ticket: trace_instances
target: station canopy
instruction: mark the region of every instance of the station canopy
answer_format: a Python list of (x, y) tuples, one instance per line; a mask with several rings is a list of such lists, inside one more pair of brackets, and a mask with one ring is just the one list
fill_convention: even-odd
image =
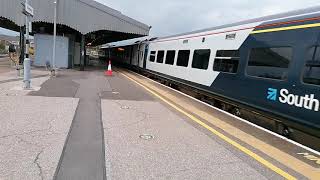
[[(109, 34), (101, 43), (123, 40), (124, 39), (134, 38), (148, 35), (150, 30), (149, 26), (122, 14), (122, 13), (93, 0), (57, 0), (57, 15), (58, 33), (64, 30), (70, 32), (68, 28), (78, 32), (83, 35), (93, 34), (97, 36), (97, 31), (100, 34)], [(24, 26), (25, 22), (25, 18), (22, 12), (24, 0), (0, 0), (0, 26), (9, 29), (17, 31), (20, 26)], [(34, 8), (34, 16), (31, 20), (35, 27), (36, 33), (40, 31), (40, 26), (44, 26), (51, 31), (51, 27), (54, 21), (54, 0), (29, 0), (29, 4)], [(44, 32), (48, 34), (52, 32)], [(116, 35), (119, 38), (115, 38)]]
[(144, 37), (136, 38), (127, 40), (119, 41), (105, 44), (100, 47), (103, 49), (114, 48), (118, 47), (122, 47), (135, 45), (145, 42), (150, 41), (152, 41), (158, 38), (156, 37), (146, 36)]

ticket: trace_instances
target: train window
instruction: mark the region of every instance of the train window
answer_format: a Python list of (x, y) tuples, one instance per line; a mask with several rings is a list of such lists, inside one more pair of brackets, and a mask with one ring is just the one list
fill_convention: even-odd
[(239, 62), (240, 57), (239, 52), (239, 50), (218, 50), (216, 54), (216, 59), (215, 57), (213, 69), (215, 71), (230, 73), (237, 73)]
[(156, 51), (152, 51), (150, 52), (149, 61), (154, 62), (155, 61), (155, 57)]
[(173, 65), (174, 64), (175, 52), (174, 50), (168, 50), (166, 56), (165, 64), (168, 64)]
[(192, 68), (203, 69), (205, 69), (205, 71), (208, 67), (210, 57), (210, 53), (211, 53), (210, 49), (202, 49), (200, 50), (195, 50), (194, 53), (193, 57)]
[(239, 50), (218, 50), (216, 54), (216, 57), (237, 57), (237, 59), (240, 55), (240, 54)]
[(177, 66), (182, 66), (187, 67), (188, 65), (190, 53), (190, 50), (179, 50), (178, 55), (177, 62)]
[(320, 46), (315, 46), (309, 49), (307, 54), (305, 67), (304, 70), (303, 82), (310, 84), (320, 85)]
[(164, 51), (158, 51), (157, 56), (157, 63), (163, 63), (164, 57)]
[(251, 76), (266, 78), (273, 79), (283, 80), (287, 79), (289, 65), (292, 58), (292, 48), (288, 47), (278, 47), (276, 48), (255, 48), (251, 49), (250, 56), (247, 69), (247, 74)]

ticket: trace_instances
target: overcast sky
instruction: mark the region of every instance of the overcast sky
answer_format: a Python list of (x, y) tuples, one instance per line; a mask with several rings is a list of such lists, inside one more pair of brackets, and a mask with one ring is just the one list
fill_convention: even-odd
[(124, 14), (135, 19), (152, 26), (151, 35), (160, 36), (169, 35), (201, 29), (252, 18), (298, 9), (320, 5), (320, 0), (135, 0), (96, 0), (120, 11)]
[[(152, 36), (159, 36), (170, 35), (200, 29), (211, 27), (224, 24), (262, 16), (274, 14), (287, 11), (320, 5), (320, 0), (134, 0), (96, 0), (112, 8), (120, 11), (124, 14), (135, 19), (152, 26), (151, 33)], [(0, 28), (0, 34), (4, 33), (4, 30)]]

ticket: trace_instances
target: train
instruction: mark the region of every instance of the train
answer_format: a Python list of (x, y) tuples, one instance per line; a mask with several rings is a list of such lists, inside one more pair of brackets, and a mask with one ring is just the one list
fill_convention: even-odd
[(189, 89), (198, 98), (222, 109), (228, 111), (297, 141), (317, 150), (320, 150), (320, 6), (268, 16), (186, 33), (171, 36), (156, 38), (140, 38), (140, 40), (129, 43), (115, 43), (104, 50), (111, 52), (111, 57), (115, 62), (159, 80), (164, 83), (178, 89)]

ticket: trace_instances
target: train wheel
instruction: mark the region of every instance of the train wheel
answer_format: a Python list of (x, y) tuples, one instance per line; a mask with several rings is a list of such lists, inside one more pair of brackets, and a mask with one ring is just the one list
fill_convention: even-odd
[(285, 125), (281, 123), (277, 123), (276, 128), (277, 126), (277, 133), (282, 135), (286, 137), (289, 137), (290, 136), (290, 132), (289, 128)]
[(237, 108), (233, 108), (231, 113), (236, 116), (240, 117), (241, 116), (241, 112), (239, 108), (235, 107)]
[(222, 103), (221, 105), (221, 109), (224, 111), (228, 111), (228, 108), (226, 104)]

